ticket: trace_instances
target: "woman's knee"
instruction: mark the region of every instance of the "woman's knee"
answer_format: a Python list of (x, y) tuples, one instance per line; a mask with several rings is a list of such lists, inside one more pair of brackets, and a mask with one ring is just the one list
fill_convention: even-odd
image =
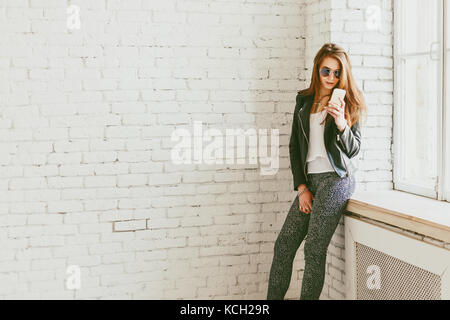
[(328, 245), (322, 241), (325, 239), (316, 239), (310, 238), (308, 241), (308, 237), (305, 242), (304, 250), (305, 260), (309, 260), (319, 258), (325, 256), (326, 256), (327, 252)]
[(286, 235), (282, 233), (280, 233), (280, 234), (276, 240), (274, 246), (274, 251), (275, 255), (286, 255), (290, 256), (295, 255), (297, 249), (295, 248), (294, 239), (292, 239), (292, 236)]

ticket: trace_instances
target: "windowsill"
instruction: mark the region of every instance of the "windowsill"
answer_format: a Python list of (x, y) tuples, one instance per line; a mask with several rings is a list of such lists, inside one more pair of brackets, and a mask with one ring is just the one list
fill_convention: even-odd
[(439, 201), (401, 191), (393, 190), (385, 191), (369, 191), (355, 192), (349, 201), (346, 209), (349, 215), (353, 213), (370, 219), (386, 223), (392, 225), (449, 243), (450, 243), (450, 203), (443, 201)]

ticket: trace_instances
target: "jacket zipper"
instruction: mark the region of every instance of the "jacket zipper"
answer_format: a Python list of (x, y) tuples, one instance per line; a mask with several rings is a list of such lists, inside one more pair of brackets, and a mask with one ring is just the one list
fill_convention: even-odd
[[(301, 115), (300, 117), (300, 112), (301, 112), (303, 108), (299, 110), (298, 116), (300, 120), (302, 131), (304, 135), (307, 142), (309, 148), (309, 142), (304, 130)], [(305, 160), (304, 167), (304, 174), (307, 181), (308, 179), (306, 172), (306, 162)]]

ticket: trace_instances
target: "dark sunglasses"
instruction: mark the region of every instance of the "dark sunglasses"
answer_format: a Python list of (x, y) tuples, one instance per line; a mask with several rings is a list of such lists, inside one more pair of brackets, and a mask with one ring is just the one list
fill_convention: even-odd
[[(320, 70), (320, 74), (324, 77), (328, 77), (332, 71), (328, 68), (325, 67)], [(334, 76), (337, 78), (339, 78), (341, 74), (341, 70), (335, 70), (334, 72)]]

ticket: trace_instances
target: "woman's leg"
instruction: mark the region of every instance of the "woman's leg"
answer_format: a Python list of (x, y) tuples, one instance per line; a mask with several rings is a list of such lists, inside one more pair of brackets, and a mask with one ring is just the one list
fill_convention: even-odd
[(318, 299), (322, 291), (324, 282), (327, 251), (327, 249), (341, 217), (351, 196), (355, 189), (355, 182), (353, 177), (349, 177), (341, 178), (337, 175), (328, 176), (320, 182), (315, 195), (315, 199), (313, 203), (307, 237), (305, 241), (304, 251), (305, 257), (305, 267), (302, 284), (301, 295), (300, 300)]
[(293, 261), (297, 251), (307, 232), (310, 214), (305, 214), (299, 210), (299, 201), (298, 194), (291, 206), (279, 235), (278, 236), (274, 246), (274, 253), (273, 260), (270, 272), (267, 297), (268, 300), (283, 300), (289, 286), (291, 278)]

